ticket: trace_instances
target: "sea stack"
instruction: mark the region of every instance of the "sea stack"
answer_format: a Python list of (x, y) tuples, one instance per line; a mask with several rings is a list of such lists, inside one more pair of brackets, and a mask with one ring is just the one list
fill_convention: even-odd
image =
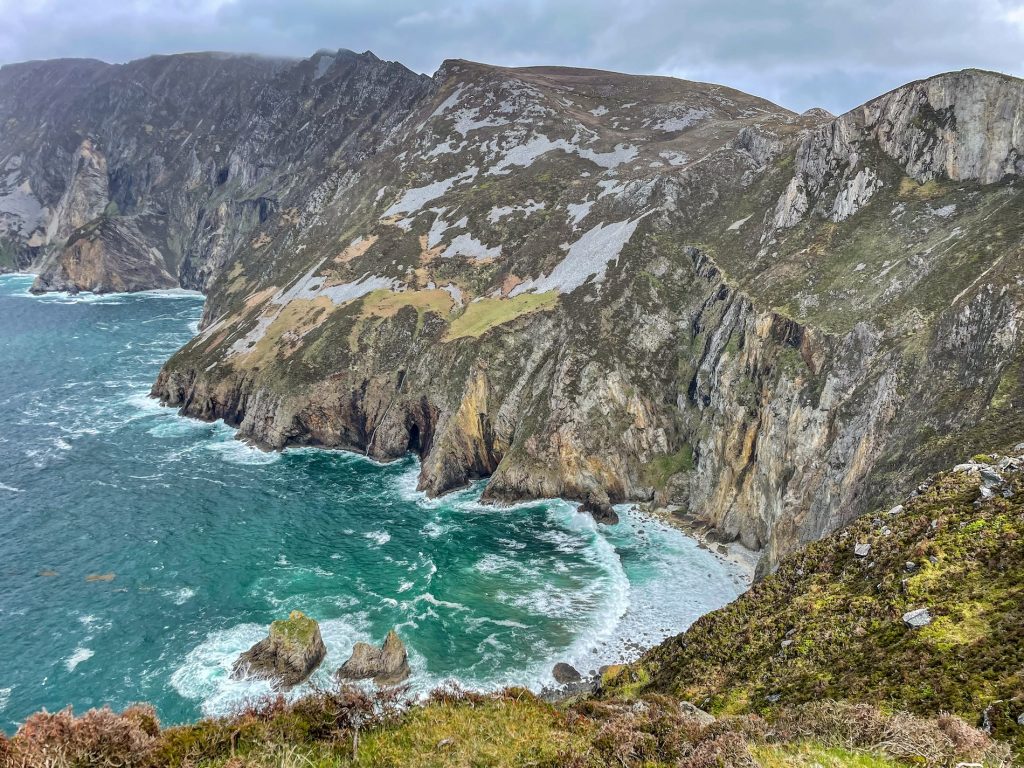
[(379, 648), (364, 642), (357, 642), (349, 659), (337, 670), (336, 677), (340, 680), (355, 680), (372, 679), (378, 685), (395, 685), (404, 681), (410, 674), (406, 647), (393, 628), (387, 635), (383, 643)]
[(307, 680), (322, 662), (326, 655), (326, 651), (317, 622), (299, 611), (292, 611), (287, 619), (275, 621), (271, 624), (268, 637), (261, 640), (239, 656), (234, 665), (232, 675), (233, 679), (252, 678), (273, 680), (275, 688), (286, 690)]

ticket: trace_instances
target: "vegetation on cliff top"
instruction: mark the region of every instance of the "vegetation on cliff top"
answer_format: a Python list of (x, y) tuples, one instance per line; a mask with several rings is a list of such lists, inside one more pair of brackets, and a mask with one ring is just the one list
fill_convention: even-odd
[[(654, 648), (634, 664), (606, 669), (597, 693), (551, 704), (520, 688), (485, 696), (445, 687), (417, 705), (403, 700), (404, 688), (367, 691), (344, 687), (289, 702), (283, 696), (256, 702), (234, 715), (161, 729), (152, 708), (136, 705), (119, 714), (95, 709), (77, 718), (69, 711), (33, 715), (11, 739), (0, 738), (0, 766), (224, 767), (303, 766), (620, 766), (630, 768), (737, 766), (806, 766), (878, 768), (889, 766), (1009, 766), (1024, 757), (1024, 537), (1024, 499), (1018, 494), (1024, 475), (1024, 458), (982, 455), (926, 483), (902, 505), (871, 515), (785, 559), (779, 570), (734, 603), (698, 621), (689, 631)], [(928, 610), (927, 620), (914, 624), (912, 611)], [(287, 625), (301, 630), (304, 617), (293, 615)]]
[(13, 739), (0, 741), (0, 765), (22, 768), (27, 766), (150, 768), (173, 766), (204, 768), (306, 768), (392, 766), (406, 768), (492, 766), (667, 768), (822, 766), (829, 768), (886, 768), (904, 765), (944, 766), (967, 760), (992, 768), (1008, 764), (1008, 750), (954, 716), (923, 719), (908, 715), (887, 715), (872, 707), (826, 702), (778, 712), (770, 721), (755, 715), (715, 718), (665, 696), (651, 695), (630, 701), (589, 699), (569, 705), (549, 704), (520, 688), (485, 696), (450, 688), (437, 690), (422, 706), (402, 707), (395, 689), (370, 695), (352, 688), (320, 693), (289, 704), (282, 698), (266, 700), (234, 715), (161, 730), (152, 709), (137, 705), (120, 714), (95, 709), (76, 719), (69, 710), (32, 716)]
[[(877, 703), (926, 715), (952, 711), (972, 723), (987, 725), (996, 737), (1013, 743), (1019, 756), (1024, 753), (1024, 664), (1024, 461), (979, 455), (978, 462), (938, 476), (898, 508), (866, 515), (845, 529), (794, 554), (776, 572), (732, 604), (699, 620), (688, 632), (664, 642), (618, 676), (609, 688), (617, 692), (655, 691), (685, 698), (718, 714), (758, 713), (769, 716), (779, 708), (827, 699)], [(932, 621), (921, 628), (908, 627), (903, 615), (926, 608)]]

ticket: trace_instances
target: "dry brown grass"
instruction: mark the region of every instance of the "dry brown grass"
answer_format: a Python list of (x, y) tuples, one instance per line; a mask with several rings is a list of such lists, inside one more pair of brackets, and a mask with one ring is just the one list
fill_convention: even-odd
[(14, 737), (5, 743), (4, 765), (10, 768), (130, 768), (148, 766), (160, 734), (159, 722), (152, 707), (136, 704), (117, 714), (108, 708), (90, 710), (76, 719), (70, 707), (56, 713), (40, 712), (28, 718)]
[(995, 765), (1010, 764), (1009, 747), (994, 742), (985, 734), (954, 715), (943, 714), (933, 720), (901, 712), (887, 714), (872, 705), (824, 701), (783, 710), (775, 723), (779, 740), (812, 740), (832, 746), (878, 751), (909, 762), (932, 766), (954, 765), (959, 762), (974, 762)]

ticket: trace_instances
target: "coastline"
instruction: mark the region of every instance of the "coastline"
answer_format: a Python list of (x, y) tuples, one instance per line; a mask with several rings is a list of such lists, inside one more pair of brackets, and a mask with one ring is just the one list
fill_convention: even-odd
[(757, 566), (762, 556), (761, 552), (749, 549), (737, 541), (726, 543), (715, 540), (716, 529), (698, 519), (679, 506), (659, 507), (646, 503), (633, 504), (636, 514), (644, 518), (659, 522), (680, 531), (718, 559), (736, 566), (741, 570), (746, 588), (753, 585)]

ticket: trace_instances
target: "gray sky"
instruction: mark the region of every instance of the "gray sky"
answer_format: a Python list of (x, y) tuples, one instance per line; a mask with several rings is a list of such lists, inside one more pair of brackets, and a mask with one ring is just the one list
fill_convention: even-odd
[(220, 50), (306, 57), (319, 48), (367, 50), (431, 74), (444, 58), (464, 58), (504, 65), (558, 64), (667, 75), (726, 84), (770, 99), (798, 111), (818, 105), (840, 113), (905, 82), (947, 70), (974, 66), (1024, 76), (1024, 0), (603, 0), (193, 0), (0, 0), (0, 63), (65, 56), (83, 56), (118, 62), (153, 54), (201, 50)]

